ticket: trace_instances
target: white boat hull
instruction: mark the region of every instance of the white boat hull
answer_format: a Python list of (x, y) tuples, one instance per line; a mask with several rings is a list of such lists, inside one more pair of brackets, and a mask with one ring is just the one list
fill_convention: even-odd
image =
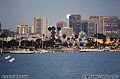
[(96, 52), (105, 51), (102, 49), (82, 49), (78, 51), (82, 52)]
[(31, 54), (35, 52), (33, 51), (10, 51), (10, 53), (15, 54)]
[(42, 50), (44, 49), (40, 50), (40, 53), (48, 53), (48, 51), (46, 50)]

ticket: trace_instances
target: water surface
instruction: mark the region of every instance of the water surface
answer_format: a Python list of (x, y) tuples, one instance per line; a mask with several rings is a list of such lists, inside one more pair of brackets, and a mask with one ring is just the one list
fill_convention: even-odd
[[(27, 79), (88, 79), (86, 78), (82, 78), (82, 75), (88, 75), (86, 74), (95, 75), (109, 75), (116, 74), (120, 75), (120, 52), (77, 52), (79, 53), (71, 52), (57, 52), (55, 53), (51, 53), (39, 54), (41, 53), (35, 54), (3, 54), (2, 58), (1, 56), (0, 59), (0, 79), (2, 78), (2, 75), (27, 75), (30, 77)], [(12, 59), (14, 57), (15, 59), (16, 60), (11, 63), (8, 61), (10, 60), (6, 60), (3, 58), (7, 56), (10, 55)], [(89, 78), (92, 79), (100, 79), (98, 78)], [(108, 78), (100, 78), (103, 79), (110, 79)], [(119, 79), (120, 79), (120, 78), (116, 78)]]

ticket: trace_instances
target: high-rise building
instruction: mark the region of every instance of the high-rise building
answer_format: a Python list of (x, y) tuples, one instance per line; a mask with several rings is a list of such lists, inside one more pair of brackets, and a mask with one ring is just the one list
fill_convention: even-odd
[(118, 21), (118, 29), (120, 29), (120, 18)]
[(100, 26), (99, 16), (91, 16), (89, 17), (88, 28), (88, 36), (93, 37), (94, 37), (95, 34), (99, 33), (99, 27), (100, 29), (99, 25)]
[(86, 33), (88, 36), (88, 20), (81, 20), (82, 26), (82, 31)]
[(90, 37), (94, 37), (95, 31), (95, 22), (90, 21), (89, 23), (88, 21), (88, 36)]
[[(56, 26), (59, 27), (61, 27), (62, 30), (63, 27), (67, 27), (67, 22), (61, 21), (63, 22), (57, 22)], [(57, 29), (57, 36), (59, 36), (59, 31)]]
[(120, 19), (118, 19), (118, 37), (120, 40)]
[(60, 35), (61, 38), (65, 33), (66, 37), (72, 36), (70, 35), (74, 34), (73, 29), (74, 28), (67, 27), (63, 27), (61, 30), (59, 35)]
[(69, 26), (71, 29), (72, 27), (75, 34), (79, 34), (80, 30), (81, 32), (82, 30), (81, 17), (82, 16), (78, 14), (76, 15), (71, 15), (69, 19)]
[(117, 37), (118, 35), (118, 16), (100, 16), (100, 29), (101, 27), (100, 32), (108, 37)]
[(34, 33), (34, 26), (29, 26), (28, 29), (29, 34), (32, 33)]
[(23, 25), (17, 25), (16, 27), (17, 29), (17, 33), (22, 34), (27, 34), (28, 32), (28, 25), (22, 24)]
[(44, 34), (46, 36), (48, 36), (48, 27), (49, 21), (48, 23), (48, 18), (44, 17), (34, 17), (34, 27), (35, 33)]

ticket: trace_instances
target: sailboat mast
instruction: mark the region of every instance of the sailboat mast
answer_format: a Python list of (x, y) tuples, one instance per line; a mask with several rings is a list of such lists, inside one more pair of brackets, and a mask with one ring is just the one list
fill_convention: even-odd
[(20, 22), (20, 39), (19, 46), (21, 46), (21, 19)]

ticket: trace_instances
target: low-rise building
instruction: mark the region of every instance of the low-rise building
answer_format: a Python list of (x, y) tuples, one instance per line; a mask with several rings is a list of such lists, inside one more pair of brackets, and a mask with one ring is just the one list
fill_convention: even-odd
[(74, 35), (73, 28), (67, 27), (63, 27), (60, 32), (60, 35), (58, 36), (62, 37), (65, 33), (66, 37), (70, 37), (73, 33)]

